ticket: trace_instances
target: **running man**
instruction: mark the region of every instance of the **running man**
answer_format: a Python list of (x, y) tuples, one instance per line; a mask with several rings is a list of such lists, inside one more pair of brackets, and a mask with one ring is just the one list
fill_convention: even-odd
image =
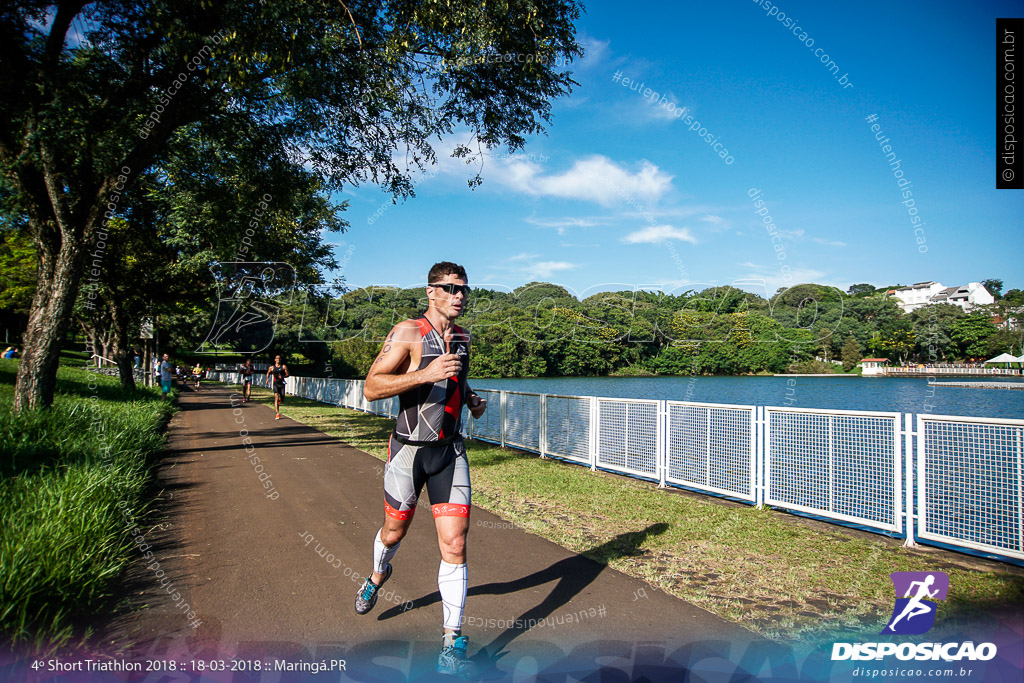
[(441, 673), (471, 677), (474, 665), (466, 659), (468, 639), (460, 634), (468, 582), (465, 551), (471, 496), (468, 462), (460, 431), (462, 404), (466, 404), (475, 418), (482, 416), (487, 404), (468, 387), (470, 334), (452, 322), (461, 314), (469, 291), (464, 267), (445, 261), (431, 267), (426, 289), (429, 305), (424, 316), (395, 325), (367, 375), (363, 394), (369, 401), (398, 396), (400, 409), (388, 447), (388, 460), (384, 476), (385, 520), (373, 543), (373, 570), (356, 596), (355, 607), (357, 614), (367, 614), (376, 602), (378, 590), (392, 574), (391, 562), (411, 523), (420, 492), (425, 484), (429, 495), (441, 556), (438, 584), (442, 601), (443, 639), (436, 670)]
[(240, 372), (242, 378), (243, 392), (242, 402), (250, 400), (252, 380), (254, 370), (251, 359), (247, 359), (244, 365), (241, 367)]
[[(933, 608), (921, 602), (925, 597), (932, 598), (936, 596), (939, 592), (938, 587), (933, 591), (928, 589), (935, 583), (935, 574), (928, 574), (924, 581), (915, 581), (910, 584), (906, 593), (903, 597), (910, 598), (903, 611), (888, 625), (888, 629), (895, 632), (895, 626), (902, 618), (906, 617), (908, 621), (914, 617), (931, 612)], [(914, 590), (916, 585), (917, 593), (911, 597), (911, 594)]]
[(276, 355), (274, 364), (268, 368), (267, 377), (268, 379), (272, 378), (275, 404), (276, 420), (281, 419), (280, 412), (280, 405), (283, 401), (285, 392), (285, 380), (289, 375), (287, 366), (282, 363), (282, 356)]
[(166, 397), (170, 391), (173, 378), (174, 367), (169, 361), (169, 354), (163, 353), (162, 360), (159, 365), (159, 369), (162, 391), (162, 395)]
[(199, 392), (200, 386), (200, 381), (204, 372), (201, 365), (198, 361), (191, 372), (194, 381), (194, 385), (195, 391)]

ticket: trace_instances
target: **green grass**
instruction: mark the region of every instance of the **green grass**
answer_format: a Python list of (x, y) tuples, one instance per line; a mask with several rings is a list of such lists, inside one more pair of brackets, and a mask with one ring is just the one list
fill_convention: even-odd
[[(672, 489), (660, 490), (655, 485), (481, 442), (467, 442), (473, 489), (473, 504), (495, 513), (529, 531), (648, 583), (647, 592), (658, 588), (765, 636), (796, 646), (809, 647), (841, 635), (875, 640), (891, 615), (894, 598), (890, 572), (941, 570), (950, 575), (950, 591), (931, 636), (954, 632), (967, 619), (1024, 603), (1024, 572), (1020, 568), (929, 548), (904, 549), (899, 541), (763, 509)], [(282, 413), (383, 459), (392, 420), (289, 396)], [(273, 405), (271, 393), (254, 388), (252, 399)]]
[(163, 429), (173, 409), (157, 390), (142, 388), (130, 393), (121, 389), (116, 378), (93, 374), (83, 369), (60, 367), (54, 405), (47, 411), (30, 411), (14, 416), (11, 411), (17, 361), (0, 361), (0, 514), (4, 525), (0, 545), (0, 631), (4, 640), (46, 650), (77, 644), (90, 635), (85, 619), (110, 607), (120, 575), (136, 554), (122, 509), (135, 518), (142, 516), (149, 477), (148, 458), (164, 447)]
[(65, 344), (60, 353), (60, 365), (63, 367), (89, 367), (92, 355), (84, 343), (80, 342)]

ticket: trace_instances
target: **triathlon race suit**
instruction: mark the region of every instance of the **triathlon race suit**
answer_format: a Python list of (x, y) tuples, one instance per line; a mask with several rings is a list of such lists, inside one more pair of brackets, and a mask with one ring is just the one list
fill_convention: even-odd
[(271, 366), (271, 372), (273, 376), (273, 391), (281, 396), (282, 401), (285, 394), (285, 370), (284, 366), (275, 366)]
[(252, 382), (253, 368), (250, 366), (242, 366), (241, 372), (243, 384), (249, 384)]
[(462, 328), (453, 325), (453, 337), (447, 349), (444, 340), (424, 316), (414, 320), (421, 334), (421, 361), (418, 369), (426, 368), (437, 357), (446, 353), (457, 354), (463, 364), (457, 377), (415, 387), (399, 395), (399, 411), (394, 431), (388, 443), (388, 459), (384, 477), (385, 509), (388, 516), (398, 519), (409, 519), (413, 515), (422, 486), (426, 484), (434, 517), (447, 516), (469, 517), (471, 498), (468, 462), (461, 434), (461, 415), (467, 385), (469, 348), (468, 335)]

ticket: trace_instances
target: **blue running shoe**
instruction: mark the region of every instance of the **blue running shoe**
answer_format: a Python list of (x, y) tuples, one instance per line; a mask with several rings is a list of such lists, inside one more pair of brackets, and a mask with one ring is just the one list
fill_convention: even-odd
[(390, 577), (392, 573), (392, 565), (389, 563), (386, 568), (384, 577), (379, 585), (373, 583), (370, 577), (366, 578), (364, 585), (357, 594), (355, 600), (355, 609), (356, 613), (362, 615), (368, 613), (373, 607), (377, 599), (377, 595), (380, 588)]
[(476, 666), (465, 657), (468, 645), (468, 638), (464, 636), (459, 636), (446, 642), (451, 642), (444, 646), (438, 657), (437, 666), (437, 672), (441, 674), (456, 676), (463, 678), (472, 678), (476, 672)]

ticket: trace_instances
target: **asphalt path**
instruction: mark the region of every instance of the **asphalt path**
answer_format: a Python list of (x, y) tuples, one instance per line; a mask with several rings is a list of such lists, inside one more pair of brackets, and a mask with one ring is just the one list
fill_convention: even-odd
[[(278, 659), (314, 666), (317, 662), (345, 661), (343, 679), (393, 681), (429, 678), (441, 641), (441, 608), (436, 580), (440, 555), (429, 509), (424, 503), (392, 564), (395, 569), (373, 611), (361, 617), (353, 610), (354, 595), (370, 570), (372, 541), (383, 520), (382, 461), (289, 418), (275, 420), (272, 408), (254, 403), (241, 404), (232, 389), (212, 385), (197, 392), (182, 390), (179, 412), (170, 423), (168, 450), (157, 471), (163, 493), (153, 503), (157, 516), (145, 533), (154, 561), (140, 555), (132, 567), (132, 605), (103, 636), (105, 648), (135, 659), (160, 658), (184, 662), (213, 662), (264, 670)], [(480, 508), (472, 510), (468, 543), (469, 585), (464, 628), (481, 680), (522, 678), (537, 674), (560, 679), (561, 673), (618, 666), (634, 681), (638, 672), (681, 673), (681, 666), (722, 668), (727, 679), (739, 661), (757, 670), (768, 651), (784, 657), (773, 645), (737, 625), (521, 529)], [(665, 528), (656, 524), (607, 541), (624, 553)]]

